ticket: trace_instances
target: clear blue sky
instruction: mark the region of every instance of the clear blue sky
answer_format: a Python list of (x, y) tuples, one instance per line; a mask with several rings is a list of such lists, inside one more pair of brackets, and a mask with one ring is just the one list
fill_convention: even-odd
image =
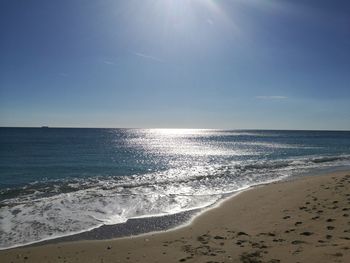
[(313, 129), (350, 129), (350, 2), (345, 0), (330, 1), (318, 0), (265, 0), (107, 0), (103, 1), (73, 0), (48, 1), (44, 0), (0, 0), (0, 126), (42, 126), (120, 127), (223, 128)]

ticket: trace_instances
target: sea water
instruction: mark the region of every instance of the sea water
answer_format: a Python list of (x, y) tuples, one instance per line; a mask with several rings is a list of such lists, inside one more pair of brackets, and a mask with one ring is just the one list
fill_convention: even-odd
[(332, 131), (195, 130), (167, 129), (90, 129), (58, 128), (0, 128), (0, 249), (13, 247), (83, 232), (105, 225), (121, 224), (129, 219), (173, 214), (185, 211), (206, 207), (214, 204), (227, 195), (254, 185), (312, 173), (325, 169), (350, 168), (350, 132)]

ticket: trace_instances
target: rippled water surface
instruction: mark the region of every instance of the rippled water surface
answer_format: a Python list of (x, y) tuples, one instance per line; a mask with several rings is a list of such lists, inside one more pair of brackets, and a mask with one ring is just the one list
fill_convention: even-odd
[(0, 128), (0, 248), (6, 248), (81, 232), (107, 224), (118, 224), (132, 218), (169, 214), (208, 206), (216, 202), (225, 195), (253, 185), (298, 175), (318, 169), (350, 166), (350, 132), (290, 131), (251, 131), (144, 129), (68, 129)]

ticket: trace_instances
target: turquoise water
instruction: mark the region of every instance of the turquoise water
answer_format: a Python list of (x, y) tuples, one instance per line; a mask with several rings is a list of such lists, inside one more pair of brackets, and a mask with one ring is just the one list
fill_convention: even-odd
[(317, 131), (191, 130), (145, 129), (80, 129), (0, 128), (0, 248), (6, 248), (86, 231), (103, 225), (123, 223), (131, 218), (135, 218), (171, 214), (208, 206), (213, 204), (228, 194), (256, 184), (297, 176), (317, 170), (350, 166), (350, 132)]

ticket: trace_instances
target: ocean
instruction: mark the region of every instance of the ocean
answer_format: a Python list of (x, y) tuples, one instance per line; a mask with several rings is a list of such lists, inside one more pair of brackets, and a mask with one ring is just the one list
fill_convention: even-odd
[(80, 233), (106, 225), (122, 224), (131, 219), (170, 215), (211, 206), (229, 195), (255, 185), (338, 169), (350, 169), (350, 131), (286, 131), (252, 130), (142, 129), (28, 128), (0, 128), (0, 250)]

